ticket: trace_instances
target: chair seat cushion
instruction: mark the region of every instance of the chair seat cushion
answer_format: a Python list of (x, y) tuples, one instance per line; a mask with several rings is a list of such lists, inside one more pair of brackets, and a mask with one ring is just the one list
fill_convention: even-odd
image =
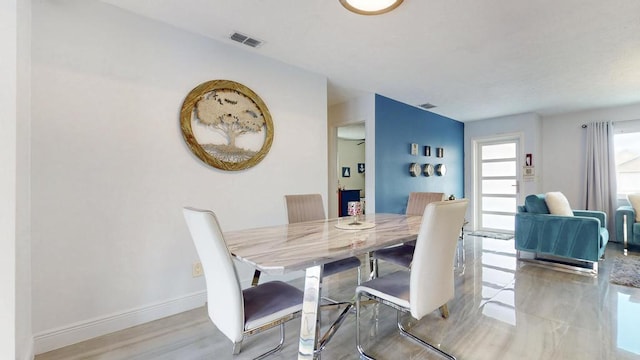
[(415, 247), (407, 244), (403, 244), (403, 245), (386, 248), (378, 250), (374, 252), (374, 258), (386, 261), (403, 267), (410, 268), (413, 259), (413, 255)]
[(398, 271), (387, 275), (383, 276), (363, 283), (356, 288), (356, 293), (366, 292), (379, 298), (389, 301), (406, 308), (410, 308), (409, 304), (410, 284), (410, 271)]
[(361, 267), (361, 261), (356, 257), (348, 257), (350, 258), (343, 259), (328, 263), (324, 264), (324, 269), (323, 276), (330, 276), (337, 273), (351, 269)]
[[(271, 281), (243, 290), (245, 326), (245, 330), (256, 328), (291, 313), (302, 310), (303, 292), (295, 287), (280, 281)], [(220, 294), (217, 296), (224, 296), (224, 294)]]

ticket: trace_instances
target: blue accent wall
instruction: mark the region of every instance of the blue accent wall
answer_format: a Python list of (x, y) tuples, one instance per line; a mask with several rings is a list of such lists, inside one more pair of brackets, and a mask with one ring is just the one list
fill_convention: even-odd
[[(409, 192), (443, 192), (448, 196), (452, 194), (459, 198), (464, 197), (464, 123), (378, 95), (375, 95), (375, 192), (376, 212), (393, 213), (405, 213)], [(412, 162), (416, 162), (422, 166), (426, 163), (446, 165), (447, 171), (445, 176), (434, 175), (429, 177), (422, 175), (413, 178), (409, 172), (409, 167)], [(417, 157), (410, 154), (411, 143), (417, 143), (419, 147)], [(439, 146), (444, 148), (444, 158), (436, 158), (436, 150)], [(431, 157), (424, 156), (424, 145), (431, 146)]]

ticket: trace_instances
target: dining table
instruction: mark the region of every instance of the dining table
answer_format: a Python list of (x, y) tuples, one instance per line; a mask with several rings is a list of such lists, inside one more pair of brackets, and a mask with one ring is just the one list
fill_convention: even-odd
[(304, 294), (300, 327), (298, 359), (316, 359), (320, 357), (317, 347), (319, 338), (322, 276), (324, 264), (354, 256), (363, 256), (376, 250), (416, 239), (420, 228), (422, 216), (382, 213), (361, 215), (356, 223), (353, 217), (346, 217), (295, 223), (224, 232), (224, 237), (230, 252), (239, 261), (250, 265), (261, 272), (272, 275), (280, 275), (295, 271), (305, 271)]

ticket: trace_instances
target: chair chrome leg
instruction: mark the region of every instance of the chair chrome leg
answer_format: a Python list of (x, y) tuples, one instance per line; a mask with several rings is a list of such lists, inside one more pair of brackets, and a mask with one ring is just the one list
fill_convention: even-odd
[(624, 215), (623, 218), (623, 255), (626, 256), (627, 256), (628, 252), (628, 234), (627, 223), (628, 219), (627, 215)]
[(232, 350), (233, 355), (236, 355), (240, 353), (242, 345), (242, 340), (241, 340), (237, 342), (234, 342), (233, 347), (233, 352)]
[(365, 353), (363, 347), (362, 349), (360, 334), (360, 323), (361, 311), (360, 304), (361, 294), (356, 292), (355, 308), (356, 306), (356, 346), (358, 351), (360, 355), (360, 359), (374, 360), (375, 359)]
[(254, 273), (251, 285), (253, 287), (258, 285), (260, 276), (261, 275), (261, 271), (259, 270), (255, 270)]
[(446, 358), (452, 360), (457, 360), (454, 356), (443, 351), (437, 347), (428, 343), (425, 341), (410, 333), (405, 329), (401, 323), (399, 317), (397, 322), (399, 330), (401, 335), (405, 336), (434, 351)]
[(283, 346), (285, 337), (285, 327), (284, 323), (280, 325), (280, 330), (281, 338), (279, 344), (274, 348), (254, 358), (254, 360), (260, 360), (273, 354), (281, 350)]
[(377, 277), (378, 275), (378, 260), (374, 257), (372, 252), (368, 252), (369, 264), (369, 280), (371, 280)]
[(373, 269), (371, 274), (371, 278), (377, 278), (379, 275), (379, 262), (377, 258), (374, 258), (373, 261)]
[[(402, 336), (408, 337), (424, 347), (434, 351), (440, 355), (450, 360), (457, 360), (454, 356), (445, 352), (437, 347), (428, 343), (407, 331), (403, 325), (401, 319), (401, 314), (408, 309), (398, 307), (385, 301), (382, 301), (383, 304), (391, 306), (397, 310), (397, 324), (399, 331)], [(375, 360), (373, 357), (365, 353), (361, 343), (360, 327), (361, 307), (361, 293), (356, 293), (355, 305), (356, 309), (356, 346), (361, 359)], [(447, 317), (448, 315), (448, 308), (446, 304), (440, 307), (440, 310), (446, 309)], [(372, 295), (365, 295), (368, 297)]]

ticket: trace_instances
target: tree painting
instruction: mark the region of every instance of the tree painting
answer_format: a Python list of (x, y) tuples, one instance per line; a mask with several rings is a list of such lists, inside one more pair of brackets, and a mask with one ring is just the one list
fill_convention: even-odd
[(274, 128), (270, 112), (261, 98), (249, 88), (242, 84), (229, 80), (212, 80), (201, 83), (191, 90), (185, 98), (180, 113), (180, 126), (184, 140), (195, 156), (210, 166), (226, 171), (234, 171), (247, 169), (260, 163), (267, 155), (273, 142)]
[(203, 95), (201, 99), (196, 103), (194, 121), (223, 136), (226, 140), (226, 144), (200, 144), (207, 153), (223, 161), (230, 162), (240, 162), (251, 158), (255, 155), (256, 151), (239, 147), (236, 142), (238, 138), (246, 134), (262, 132), (265, 126), (265, 120), (256, 104), (249, 98), (235, 90), (229, 89), (217, 89)]

